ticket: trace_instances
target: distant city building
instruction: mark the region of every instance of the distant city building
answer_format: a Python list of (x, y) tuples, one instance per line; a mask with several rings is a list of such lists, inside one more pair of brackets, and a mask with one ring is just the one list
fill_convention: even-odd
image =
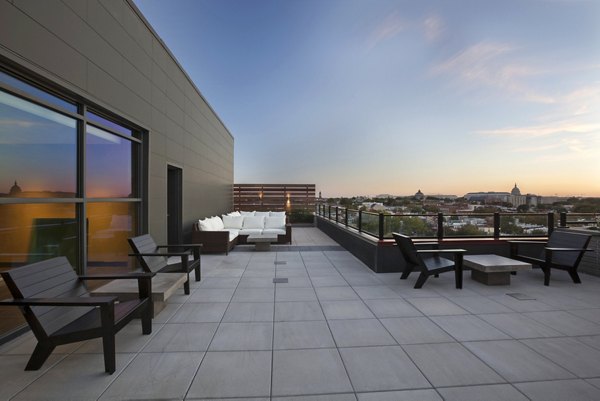
[(518, 189), (516, 182), (515, 185), (513, 189), (511, 191), (511, 195), (516, 196), (521, 196), (521, 193), (519, 187)]
[(549, 205), (558, 202), (563, 202), (569, 199), (567, 198), (569, 197), (549, 196), (541, 196), (541, 204)]
[(14, 185), (10, 188), (9, 195), (9, 196), (13, 197), (14, 195), (15, 197), (22, 193), (22, 189), (18, 186), (17, 182), (15, 179)]
[(414, 196), (416, 200), (422, 200), (426, 197), (425, 196), (420, 189), (419, 189), (417, 193), (416, 192)]
[(478, 201), (483, 203), (500, 202), (508, 202), (508, 197), (510, 196), (510, 192), (473, 192), (463, 195), (469, 201)]

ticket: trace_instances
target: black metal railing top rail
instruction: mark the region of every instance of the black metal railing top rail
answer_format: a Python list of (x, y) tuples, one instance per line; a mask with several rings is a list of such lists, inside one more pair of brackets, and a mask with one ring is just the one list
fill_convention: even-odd
[(600, 213), (499, 213), (464, 213), (446, 214), (442, 213), (428, 214), (389, 214), (364, 211), (346, 208), (333, 205), (316, 204), (316, 215), (374, 237), (380, 240), (392, 239), (392, 232), (399, 232), (415, 238), (435, 238), (439, 240), (451, 238), (482, 238), (499, 239), (505, 237), (544, 237), (550, 235), (556, 227), (579, 227), (584, 226), (600, 229)]

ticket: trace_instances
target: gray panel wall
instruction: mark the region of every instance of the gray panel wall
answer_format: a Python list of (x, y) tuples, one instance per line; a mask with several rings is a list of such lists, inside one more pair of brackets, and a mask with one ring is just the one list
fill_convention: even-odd
[(193, 221), (201, 217), (223, 213), (232, 209), (234, 139), (227, 129), (134, 5), (129, 0), (0, 0), (0, 54), (23, 67), (148, 130), (150, 147), (149, 166), (149, 230), (158, 242), (166, 242), (166, 190), (167, 162), (183, 168), (183, 209), (184, 233), (189, 234)]

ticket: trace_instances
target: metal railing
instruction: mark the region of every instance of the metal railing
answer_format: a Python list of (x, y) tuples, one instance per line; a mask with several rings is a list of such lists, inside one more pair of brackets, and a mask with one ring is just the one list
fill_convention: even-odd
[(600, 213), (499, 213), (468, 213), (446, 214), (442, 213), (432, 214), (388, 214), (364, 211), (324, 204), (316, 204), (316, 215), (381, 240), (392, 239), (392, 232), (400, 232), (416, 238), (436, 238), (440, 240), (451, 238), (487, 238), (496, 239), (512, 237), (544, 237), (550, 235), (555, 228), (560, 227), (592, 226), (600, 229)]

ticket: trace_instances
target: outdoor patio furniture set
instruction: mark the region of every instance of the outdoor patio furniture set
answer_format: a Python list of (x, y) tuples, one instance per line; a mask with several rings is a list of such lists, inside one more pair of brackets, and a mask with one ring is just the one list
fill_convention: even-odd
[(193, 225), (192, 243), (203, 243), (203, 252), (208, 253), (213, 252), (228, 253), (235, 245), (255, 242), (266, 244), (274, 243), (283, 244), (291, 244), (292, 238), (292, 227), (286, 220), (285, 212), (240, 212), (233, 212), (226, 215), (207, 218), (200, 220)]
[[(520, 270), (532, 269), (532, 265), (539, 266), (544, 273), (544, 285), (548, 286), (552, 269), (564, 270), (568, 272), (574, 283), (581, 283), (577, 270), (584, 253), (592, 250), (587, 248), (592, 236), (562, 231), (554, 231), (550, 236), (548, 242), (522, 241), (508, 241), (510, 246), (510, 258), (494, 255), (472, 255), (464, 256), (466, 249), (439, 249), (439, 243), (421, 243), (420, 245), (433, 246), (434, 249), (418, 249), (410, 237), (397, 233), (392, 233), (401, 254), (405, 261), (405, 267), (400, 279), (406, 279), (415, 268), (421, 272), (413, 288), (421, 288), (428, 278), (433, 274), (436, 278), (440, 273), (454, 271), (456, 288), (461, 290), (463, 281), (462, 277), (463, 265), (472, 269), (472, 279), (488, 285), (503, 285), (510, 284), (510, 276)], [(531, 245), (540, 243), (545, 245), (540, 255), (536, 257), (520, 252), (519, 245)], [(441, 257), (441, 255), (453, 255), (453, 260)]]
[[(14, 299), (9, 301), (0, 301), (0, 305), (19, 306), (38, 343), (24, 370), (39, 370), (56, 346), (101, 337), (103, 342), (105, 371), (111, 374), (115, 372), (115, 334), (135, 317), (141, 318), (143, 334), (150, 334), (152, 330), (153, 305), (152, 278), (161, 273), (178, 273), (186, 279), (184, 286), (185, 293), (189, 294), (189, 274), (193, 269), (196, 281), (200, 281), (200, 244), (157, 246), (150, 234), (128, 239), (135, 256), (142, 266), (144, 273), (78, 276), (66, 257), (58, 257), (31, 264), (0, 273)], [(440, 249), (435, 242), (432, 249), (418, 249), (410, 237), (394, 232), (394, 238), (406, 263), (401, 279), (406, 279), (413, 270), (421, 271), (414, 288), (421, 288), (429, 276), (451, 271), (455, 272), (456, 288), (462, 288), (462, 276), (463, 264), (486, 276), (500, 274), (504, 278), (524, 266), (517, 261), (492, 255), (464, 256), (465, 249)], [(551, 269), (567, 270), (575, 283), (580, 283), (577, 268), (590, 240), (590, 236), (572, 233), (554, 231), (540, 257), (532, 257), (519, 253), (518, 247), (522, 242), (511, 242), (511, 257), (525, 262), (527, 268), (532, 264), (540, 266), (544, 273), (544, 284), (548, 286)], [(84, 284), (84, 280), (119, 280), (124, 279), (137, 280), (137, 295), (132, 299), (124, 300), (114, 296), (92, 296)], [(181, 259), (180, 263), (169, 264), (169, 257), (177, 257)], [(440, 255), (453, 255), (453, 260), (441, 257)], [(486, 284), (498, 284), (497, 280), (492, 279)]]

